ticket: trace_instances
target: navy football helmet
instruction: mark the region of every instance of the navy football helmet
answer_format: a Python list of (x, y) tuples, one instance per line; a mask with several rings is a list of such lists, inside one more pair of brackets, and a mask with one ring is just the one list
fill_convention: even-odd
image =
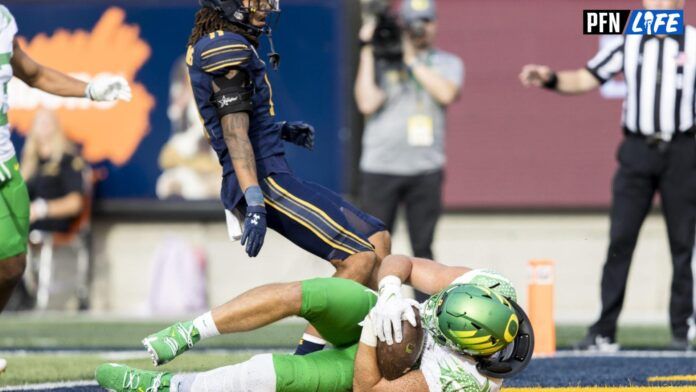
[(199, 4), (203, 7), (212, 9), (221, 13), (226, 20), (235, 25), (241, 28), (247, 33), (256, 36), (264, 34), (268, 37), (271, 51), (268, 55), (272, 66), (277, 70), (280, 63), (280, 56), (275, 49), (272, 38), (272, 29), (268, 24), (264, 27), (254, 26), (251, 22), (251, 15), (258, 11), (267, 13), (268, 15), (280, 13), (280, 0), (249, 0), (249, 6), (244, 6), (243, 0), (199, 0)]
[(258, 11), (269, 13), (276, 13), (280, 12), (280, 0), (249, 0), (250, 6), (245, 7), (242, 0), (198, 0), (201, 6), (213, 9), (219, 12), (230, 22), (242, 28), (247, 32), (258, 36), (259, 35), (266, 32), (267, 28), (263, 28), (255, 26), (251, 23), (251, 15)]

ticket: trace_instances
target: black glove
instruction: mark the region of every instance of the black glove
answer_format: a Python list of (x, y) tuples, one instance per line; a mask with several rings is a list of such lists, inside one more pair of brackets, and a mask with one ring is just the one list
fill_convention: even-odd
[(267, 229), (266, 212), (265, 207), (261, 205), (255, 206), (248, 206), (246, 212), (243, 233), (241, 239), (241, 245), (246, 245), (245, 250), (249, 257), (256, 257), (262, 247)]
[(284, 122), (282, 126), (281, 135), (282, 139), (302, 147), (312, 150), (314, 146), (314, 136), (315, 132), (314, 127), (309, 124), (301, 122)]

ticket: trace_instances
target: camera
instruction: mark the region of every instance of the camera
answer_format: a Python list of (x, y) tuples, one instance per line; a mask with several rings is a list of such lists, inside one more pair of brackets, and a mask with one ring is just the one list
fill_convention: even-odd
[(376, 60), (391, 63), (400, 63), (403, 55), (402, 38), (402, 29), (400, 25), (398, 17), (391, 9), (389, 0), (363, 0), (362, 4), (363, 18), (375, 18), (376, 25), (372, 41), (373, 51)]
[(390, 6), (390, 0), (363, 0), (362, 7), (364, 17), (375, 18), (377, 22), (372, 41), (373, 50), (376, 60), (380, 61), (388, 65), (401, 65), (403, 56), (402, 35), (405, 31), (412, 38), (420, 38), (424, 36), (426, 32), (425, 28), (426, 24), (424, 20), (417, 20), (407, 24), (403, 25), (398, 16)]

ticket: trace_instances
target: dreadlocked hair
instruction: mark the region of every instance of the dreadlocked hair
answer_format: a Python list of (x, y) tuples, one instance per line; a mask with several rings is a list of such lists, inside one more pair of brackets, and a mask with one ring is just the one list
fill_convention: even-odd
[(225, 19), (221, 13), (210, 8), (204, 7), (197, 12), (195, 18), (195, 23), (188, 41), (188, 45), (195, 45), (195, 43), (203, 37), (218, 30), (228, 31), (242, 35), (254, 45), (257, 45), (258, 39), (256, 36), (249, 34), (244, 30)]

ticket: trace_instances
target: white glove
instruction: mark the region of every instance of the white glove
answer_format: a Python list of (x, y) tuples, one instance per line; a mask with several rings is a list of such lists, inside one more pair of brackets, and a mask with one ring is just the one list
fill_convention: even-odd
[(12, 178), (12, 174), (10, 168), (8, 168), (5, 162), (0, 162), (0, 185), (10, 181)]
[(406, 299), (401, 296), (401, 282), (398, 277), (391, 275), (382, 279), (379, 284), (379, 293), (377, 303), (370, 312), (370, 317), (372, 321), (375, 333), (380, 341), (392, 345), (395, 341), (399, 344), (402, 340), (402, 320), (407, 320), (414, 328), (417, 324), (415, 314), (412, 307), (419, 305), (417, 301), (410, 299)]
[(97, 76), (89, 82), (85, 91), (85, 97), (95, 101), (114, 101), (118, 99), (125, 101), (130, 101), (132, 96), (130, 87), (127, 81), (123, 77), (105, 76)]

